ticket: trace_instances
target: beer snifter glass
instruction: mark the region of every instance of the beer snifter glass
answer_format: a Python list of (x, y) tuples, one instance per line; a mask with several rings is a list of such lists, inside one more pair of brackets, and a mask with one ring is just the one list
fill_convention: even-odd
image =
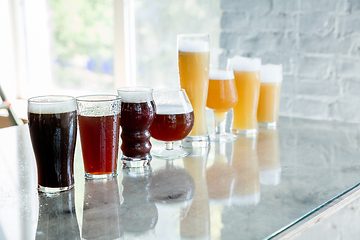
[(121, 100), (117, 95), (89, 95), (85, 96), (81, 96), (76, 98), (78, 114), (78, 119), (81, 143), (85, 174), (85, 178), (110, 178), (116, 176), (119, 144), (120, 120)]
[(234, 74), (231, 66), (221, 65), (217, 66), (215, 65), (211, 65), (209, 75), (209, 88), (207, 102), (206, 106), (213, 110), (214, 114), (215, 126), (215, 134), (211, 134), (210, 137), (211, 141), (229, 141), (237, 139), (235, 134), (225, 132), (225, 128), (227, 112), (237, 104), (238, 98), (236, 87), (234, 79)]
[(209, 34), (183, 34), (177, 36), (178, 60), (180, 83), (181, 88), (185, 89), (193, 108), (195, 119), (194, 126), (189, 135), (183, 141), (184, 147), (207, 147), (209, 144), (209, 138), (206, 120), (206, 103), (208, 92), (209, 78), (209, 62), (210, 55), (209, 38)]
[(122, 142), (121, 146), (122, 154), (121, 159), (124, 167), (147, 167), (152, 159), (150, 154), (151, 146), (149, 128), (155, 117), (155, 104), (153, 98), (153, 89), (145, 87), (126, 87), (117, 89), (118, 94), (121, 98), (121, 117), (120, 124), (122, 129), (121, 136)]
[(185, 138), (189, 134), (193, 127), (194, 123), (194, 114), (193, 109), (184, 89), (156, 89), (153, 94), (156, 107), (156, 113), (155, 118), (149, 130), (152, 137), (157, 140), (164, 141), (165, 143), (164, 148), (158, 149), (154, 148), (151, 155), (167, 159), (172, 159), (186, 156), (188, 153), (181, 148), (174, 148), (173, 144), (175, 141), (179, 141)]
[(259, 127), (272, 128), (276, 128), (279, 117), (280, 94), (283, 75), (282, 74), (282, 65), (265, 64), (267, 65), (262, 65), (261, 71), (260, 84), (260, 89), (259, 104), (258, 109), (257, 116)]
[(70, 96), (65, 96), (50, 95), (46, 96), (41, 96), (28, 99), (28, 123), (31, 140), (37, 165), (38, 179), (38, 189), (40, 192), (53, 193), (71, 189), (74, 185), (74, 156), (77, 132), (77, 122), (76, 99)]

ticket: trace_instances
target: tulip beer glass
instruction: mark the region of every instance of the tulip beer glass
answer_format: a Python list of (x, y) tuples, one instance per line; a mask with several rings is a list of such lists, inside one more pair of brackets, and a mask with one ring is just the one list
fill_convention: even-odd
[(120, 117), (121, 103), (120, 98), (116, 95), (89, 95), (76, 98), (78, 111), (78, 119), (80, 135), (83, 157), (85, 173), (85, 177), (92, 179), (93, 178), (110, 178), (116, 176), (119, 143), (120, 121)]
[(234, 71), (236, 88), (237, 88), (238, 99), (237, 103), (233, 109), (234, 118), (233, 125), (233, 133), (237, 134), (254, 135), (258, 133), (257, 113), (259, 97), (260, 87), (260, 81), (261, 59), (257, 58), (246, 58), (237, 56), (228, 60), (229, 65), (231, 65)]
[(186, 156), (188, 154), (182, 149), (174, 149), (173, 142), (182, 140), (189, 134), (193, 127), (194, 123), (194, 116), (193, 109), (184, 89), (160, 89), (154, 91), (154, 99), (156, 107), (156, 113), (155, 118), (149, 130), (152, 137), (157, 140), (164, 141), (166, 147), (157, 151), (152, 151), (152, 155), (163, 158), (172, 159)]
[(74, 185), (74, 156), (77, 132), (77, 121), (76, 102), (74, 98), (69, 96), (41, 96), (28, 99), (28, 123), (31, 140), (37, 165), (38, 179), (38, 191), (43, 192), (53, 193), (71, 189)]
[(262, 66), (261, 70), (259, 103), (258, 108), (257, 117), (259, 124), (259, 126), (268, 128), (272, 128), (276, 127), (279, 117), (280, 93), (281, 89), (282, 77), (282, 65), (277, 65), (267, 64)]
[(122, 130), (121, 135), (122, 143), (121, 147), (122, 153), (121, 159), (124, 167), (144, 167), (148, 166), (152, 158), (150, 154), (151, 146), (149, 128), (155, 117), (156, 107), (153, 98), (153, 89), (144, 87), (129, 87), (127, 88), (121, 88), (117, 90), (118, 94), (121, 98), (121, 119), (120, 123)]
[(226, 117), (227, 113), (230, 109), (234, 107), (238, 100), (233, 71), (227, 67), (216, 67), (211, 65), (209, 75), (209, 88), (207, 102), (206, 106), (213, 110), (214, 114), (215, 124), (215, 134), (210, 134), (210, 139), (213, 141), (230, 141), (236, 139), (236, 135), (225, 132)]
[(177, 39), (178, 55), (178, 63), (181, 88), (185, 89), (193, 108), (195, 120), (193, 129), (189, 135), (183, 140), (184, 147), (193, 147), (197, 146), (202, 147), (207, 147), (209, 144), (209, 139), (206, 121), (206, 103), (208, 91), (209, 77), (209, 60), (210, 56), (209, 43), (209, 35), (205, 34), (186, 34), (182, 35), (178, 35)]

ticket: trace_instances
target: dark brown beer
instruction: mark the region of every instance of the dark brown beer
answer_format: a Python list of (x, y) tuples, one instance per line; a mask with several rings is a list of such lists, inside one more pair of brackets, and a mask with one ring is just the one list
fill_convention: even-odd
[(68, 187), (74, 185), (74, 174), (73, 167), (75, 147), (77, 131), (77, 115), (76, 111), (68, 111), (70, 112), (52, 113), (37, 113), (29, 112), (28, 115), (30, 135), (37, 164), (38, 176), (38, 183), (40, 186), (54, 188)]

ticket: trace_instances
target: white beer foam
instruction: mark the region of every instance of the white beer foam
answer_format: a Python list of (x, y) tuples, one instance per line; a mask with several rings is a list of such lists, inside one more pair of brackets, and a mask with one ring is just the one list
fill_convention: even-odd
[(260, 82), (267, 83), (282, 82), (283, 78), (282, 69), (282, 65), (266, 64), (267, 65), (263, 65), (261, 69), (261, 73)]
[(222, 70), (216, 69), (211, 69), (210, 67), (209, 75), (209, 79), (214, 80), (229, 80), (234, 79), (234, 75), (233, 71)]
[(239, 56), (235, 56), (235, 57), (228, 59), (228, 62), (231, 66), (234, 71), (260, 71), (261, 69), (261, 59), (259, 58), (247, 58)]
[(120, 89), (118, 90), (118, 94), (121, 98), (121, 102), (132, 103), (138, 103), (149, 102), (153, 100), (152, 91), (152, 89), (150, 88), (123, 88), (125, 89)]
[(193, 110), (192, 108), (184, 107), (181, 105), (156, 105), (156, 114), (182, 114), (192, 112)]
[(192, 40), (179, 39), (178, 42), (178, 51), (185, 52), (208, 52), (210, 51), (209, 42), (197, 40), (192, 41)]
[(75, 99), (71, 97), (63, 96), (44, 96), (40, 97), (30, 98), (28, 102), (28, 112), (32, 113), (45, 114), (49, 114), (64, 113), (69, 112), (76, 111), (77, 108)]

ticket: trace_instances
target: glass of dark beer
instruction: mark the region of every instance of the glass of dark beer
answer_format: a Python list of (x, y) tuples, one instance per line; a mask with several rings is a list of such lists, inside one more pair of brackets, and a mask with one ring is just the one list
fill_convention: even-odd
[(81, 96), (76, 98), (78, 114), (78, 119), (81, 143), (85, 173), (85, 177), (90, 179), (99, 178), (111, 178), (117, 175), (117, 165), (119, 144), (120, 122), (121, 100), (117, 95), (89, 95), (87, 96)]
[(153, 98), (153, 89), (145, 87), (129, 87), (117, 89), (118, 94), (121, 98), (121, 117), (120, 124), (122, 129), (121, 136), (122, 142), (121, 146), (122, 154), (121, 160), (124, 168), (129, 167), (144, 167), (148, 166), (152, 158), (150, 154), (151, 146), (149, 128), (155, 117), (155, 104)]
[(152, 155), (162, 158), (169, 159), (173, 159), (183, 157), (187, 155), (187, 152), (180, 147), (174, 148), (174, 142), (183, 140), (192, 131), (194, 124), (194, 114), (192, 106), (188, 97), (184, 89), (176, 89), (162, 89), (154, 90), (154, 94), (153, 94), (156, 107), (156, 113), (155, 118), (149, 130), (151, 135), (154, 139), (162, 141), (165, 143), (162, 148), (158, 149), (154, 148)]
[(30, 135), (37, 165), (38, 177), (38, 190), (41, 192), (53, 193), (71, 189), (74, 185), (74, 156), (77, 132), (77, 119), (76, 102), (75, 98), (68, 96), (41, 96), (28, 99), (28, 123)]

